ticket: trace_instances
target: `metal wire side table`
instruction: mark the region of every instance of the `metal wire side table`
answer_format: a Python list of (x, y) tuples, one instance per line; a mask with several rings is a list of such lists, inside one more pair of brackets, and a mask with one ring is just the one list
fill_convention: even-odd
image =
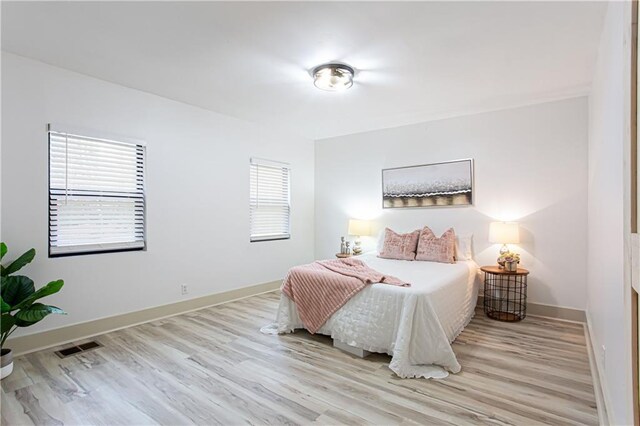
[(480, 269), (485, 273), (484, 286), (484, 303), (483, 301), (484, 313), (490, 318), (501, 321), (511, 322), (523, 320), (526, 316), (527, 282), (527, 278), (529, 271), (523, 268), (519, 268), (514, 272), (507, 271), (497, 266), (485, 266)]

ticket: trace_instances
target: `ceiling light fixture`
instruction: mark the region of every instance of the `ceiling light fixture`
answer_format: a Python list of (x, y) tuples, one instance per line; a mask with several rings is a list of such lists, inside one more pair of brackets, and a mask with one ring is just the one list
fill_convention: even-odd
[(332, 91), (340, 91), (348, 89), (353, 85), (354, 69), (348, 65), (336, 63), (330, 63), (316, 66), (312, 72), (314, 80), (314, 85), (321, 90)]

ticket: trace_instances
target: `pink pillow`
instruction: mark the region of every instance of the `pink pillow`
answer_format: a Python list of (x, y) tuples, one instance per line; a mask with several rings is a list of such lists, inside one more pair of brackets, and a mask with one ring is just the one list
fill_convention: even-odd
[(420, 233), (420, 229), (406, 234), (399, 234), (386, 227), (385, 232), (383, 250), (379, 253), (379, 257), (388, 259), (409, 260), (414, 260), (416, 255), (416, 250)]
[(444, 232), (440, 238), (436, 237), (429, 227), (425, 226), (420, 234), (415, 260), (430, 261), (445, 263), (455, 263), (455, 233), (452, 227)]

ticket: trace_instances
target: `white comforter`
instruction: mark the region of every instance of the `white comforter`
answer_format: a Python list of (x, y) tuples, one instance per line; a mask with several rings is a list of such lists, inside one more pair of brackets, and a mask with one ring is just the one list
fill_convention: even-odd
[[(411, 283), (411, 287), (400, 287), (382, 284), (372, 284), (353, 297), (327, 321), (318, 333), (325, 334), (348, 344), (368, 351), (386, 353), (393, 356), (389, 368), (400, 377), (407, 377), (444, 378), (449, 372), (458, 373), (461, 368), (450, 345), (473, 317), (477, 298), (477, 275), (478, 265), (472, 261), (460, 261), (455, 264), (445, 264), (432, 262), (391, 260), (378, 258), (375, 253), (367, 253), (358, 257), (372, 268), (384, 273), (392, 275)], [(287, 333), (305, 327), (298, 315), (295, 303), (282, 293), (275, 325), (264, 327), (263, 332)]]

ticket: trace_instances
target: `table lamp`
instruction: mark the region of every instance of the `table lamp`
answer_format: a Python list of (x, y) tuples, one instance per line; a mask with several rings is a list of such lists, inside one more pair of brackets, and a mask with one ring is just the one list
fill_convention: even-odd
[(520, 242), (519, 227), (518, 223), (512, 222), (490, 222), (489, 239), (490, 243), (496, 243), (503, 244), (500, 250), (500, 256), (510, 251), (507, 244), (517, 244)]
[(362, 220), (350, 219), (348, 226), (348, 234), (356, 237), (353, 250), (353, 255), (358, 255), (362, 253), (361, 243), (360, 238), (362, 236), (369, 236), (371, 231), (369, 221)]

